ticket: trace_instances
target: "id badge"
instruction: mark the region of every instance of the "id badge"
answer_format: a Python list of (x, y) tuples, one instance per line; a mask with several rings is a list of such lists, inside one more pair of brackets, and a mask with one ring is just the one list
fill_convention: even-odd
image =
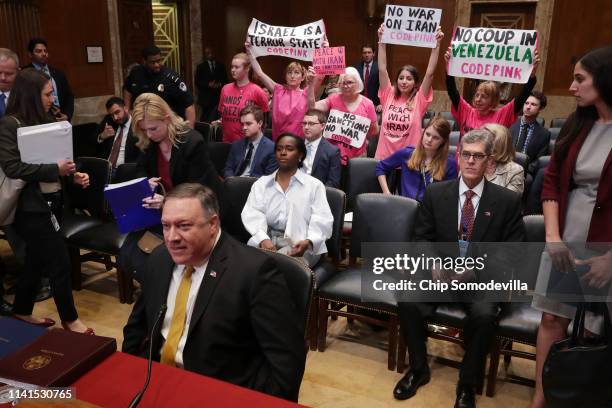
[(458, 240), (459, 248), (459, 257), (465, 258), (464, 257), (466, 256), (469, 243), (468, 241), (463, 240), (459, 239), (461, 240)]

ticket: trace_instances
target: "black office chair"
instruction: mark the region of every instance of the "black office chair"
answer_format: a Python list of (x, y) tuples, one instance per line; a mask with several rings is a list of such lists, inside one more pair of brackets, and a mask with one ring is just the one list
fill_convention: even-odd
[(97, 138), (99, 124), (92, 122), (72, 126), (73, 146), (73, 158), (86, 157), (96, 157), (98, 148)]
[(347, 209), (352, 210), (356, 198), (359, 194), (368, 193), (383, 193), (378, 182), (375, 172), (377, 161), (372, 158), (365, 158), (361, 157), (350, 159), (348, 164), (346, 184), (344, 190), (347, 195)]
[(195, 130), (199, 132), (203, 137), (205, 141), (210, 141), (211, 139), (211, 126), (209, 123), (205, 122), (195, 122), (194, 126)]
[(231, 144), (213, 141), (208, 143), (208, 148), (209, 156), (218, 174), (222, 176), (231, 147)]
[(251, 236), (244, 227), (241, 218), (242, 211), (250, 193), (252, 185), (258, 179), (253, 177), (230, 177), (224, 180), (223, 190), (227, 208), (222, 221), (222, 226), (224, 230), (230, 234), (240, 242), (247, 243)]
[(374, 158), (376, 152), (379, 139), (378, 135), (367, 141), (368, 145), (367, 146), (367, 157), (370, 158)]
[(519, 152), (515, 152), (515, 157), (513, 161), (522, 166), (525, 171), (526, 171), (529, 163), (529, 159), (527, 155), (525, 153)]
[(549, 130), (551, 136), (550, 139), (552, 141), (556, 140), (560, 132), (561, 128), (551, 128), (547, 129)]
[(460, 137), (460, 132), (458, 131), (451, 131), (449, 137), (449, 141), (451, 146), (458, 146)]
[[(319, 334), (317, 344), (319, 351), (324, 352), (326, 345), (327, 325), (328, 317), (341, 316), (351, 320), (358, 320), (386, 328), (388, 332), (388, 370), (394, 370), (396, 365), (396, 353), (398, 329), (397, 303), (394, 297), (387, 292), (381, 291), (376, 294), (381, 297), (374, 303), (362, 303), (361, 298), (361, 287), (362, 271), (359, 267), (355, 267), (356, 259), (361, 256), (361, 242), (406, 242), (411, 240), (418, 209), (418, 203), (414, 200), (400, 196), (391, 196), (380, 194), (361, 194), (356, 198), (354, 213), (354, 228), (351, 236), (350, 255), (350, 267), (334, 276), (319, 288)], [(346, 312), (330, 306), (335, 303), (343, 304), (347, 306)], [(387, 317), (387, 319), (381, 319), (369, 313), (362, 313), (367, 310)]]
[(115, 173), (114, 177), (112, 181), (114, 183), (119, 183), (131, 180), (138, 178), (138, 168), (136, 163), (125, 163), (120, 165), (115, 169)]
[(562, 128), (565, 123), (567, 119), (565, 118), (555, 118), (551, 120), (550, 128)]

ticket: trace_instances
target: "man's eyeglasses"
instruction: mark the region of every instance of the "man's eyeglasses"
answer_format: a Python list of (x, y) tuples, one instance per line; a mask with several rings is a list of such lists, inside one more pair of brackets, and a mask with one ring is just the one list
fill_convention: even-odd
[(321, 124), (319, 123), (321, 122), (302, 122), (302, 126), (305, 127), (311, 127), (317, 125)]
[(480, 153), (461, 152), (461, 154), (460, 155), (462, 159), (468, 161), (472, 157), (475, 161), (479, 162), (485, 159), (488, 155), (481, 153)]

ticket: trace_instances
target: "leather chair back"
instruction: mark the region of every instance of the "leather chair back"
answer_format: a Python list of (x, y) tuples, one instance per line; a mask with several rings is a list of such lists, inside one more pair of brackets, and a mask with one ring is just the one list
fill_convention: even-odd
[(528, 215), (523, 217), (523, 220), (525, 228), (525, 242), (545, 242), (545, 228), (544, 219), (543, 215)]
[(549, 155), (552, 155), (554, 151), (555, 141), (557, 140), (551, 138), (551, 139), (549, 143)]
[(346, 196), (344, 192), (338, 189), (330, 187), (326, 187), (326, 196), (334, 219), (332, 231), (332, 236), (326, 242), (329, 256), (335, 259), (340, 259), (340, 254), (342, 228), (344, 220), (345, 207), (346, 203)]
[(522, 166), (524, 170), (526, 170), (528, 165), (528, 161), (529, 161), (528, 157), (525, 153), (519, 152), (515, 152), (515, 157), (513, 161), (517, 163)]
[(206, 122), (197, 122), (192, 126), (203, 136), (204, 140), (209, 141), (210, 139), (210, 123)]
[(449, 141), (451, 146), (458, 146), (460, 136), (460, 132), (458, 131), (451, 131), (449, 137), (450, 140)]
[(138, 177), (138, 169), (136, 163), (123, 163), (116, 168), (114, 177), (112, 181), (114, 183), (119, 183), (127, 181), (132, 180)]
[(458, 147), (456, 146), (451, 145), (450, 147), (449, 145), (449, 151), (448, 153), (454, 157), (455, 157), (457, 153)]
[(551, 120), (551, 123), (550, 128), (562, 128), (566, 121), (566, 118), (555, 118)]
[(265, 251), (268, 254), (276, 261), (278, 269), (282, 272), (285, 278), (291, 297), (294, 301), (299, 315), (304, 317), (300, 320), (300, 329), (306, 339), (306, 328), (308, 324), (310, 305), (313, 294), (313, 272), (303, 263), (294, 258), (277, 252)]
[(224, 143), (220, 142), (212, 141), (208, 143), (208, 150), (209, 156), (218, 174), (223, 175), (223, 170), (225, 166), (231, 148), (231, 144)]
[(353, 217), (353, 225), (349, 255), (353, 257), (361, 257), (361, 242), (407, 242), (412, 240), (419, 205), (417, 201), (403, 196), (394, 196), (379, 194), (362, 194), (357, 197)]
[(359, 157), (357, 158), (350, 159), (348, 164), (346, 185), (344, 189), (347, 195), (347, 207), (349, 210), (354, 208), (355, 199), (359, 194), (368, 193), (382, 193), (379, 183), (375, 174), (375, 170), (377, 163), (376, 159)]
[(552, 157), (548, 155), (546, 156), (542, 156), (538, 158), (537, 163), (537, 169), (546, 168), (548, 165), (550, 161), (550, 157)]
[(230, 177), (225, 179), (223, 188), (226, 207), (222, 222), (222, 228), (229, 233), (235, 238), (241, 242), (245, 243), (250, 239), (251, 235), (245, 229), (241, 219), (241, 213), (250, 193), (252, 185), (258, 179), (253, 177)]
[(543, 117), (539, 116), (536, 119), (536, 121), (539, 125), (544, 127), (545, 122)]
[(370, 158), (374, 158), (376, 152), (379, 139), (379, 135), (367, 141), (368, 145), (367, 146), (367, 157)]
[(72, 126), (73, 144), (73, 158), (84, 157), (94, 157), (97, 153), (97, 143), (98, 123), (90, 122)]
[(561, 128), (556, 128), (550, 128), (549, 131), (551, 136), (550, 139), (552, 141), (556, 140), (560, 132)]
[(77, 168), (80, 172), (87, 173), (89, 176), (90, 186), (84, 189), (77, 185), (71, 184), (67, 184), (65, 198), (68, 209), (73, 209), (85, 210), (93, 216), (100, 218), (105, 218), (108, 213), (104, 196), (104, 188), (110, 182), (111, 168), (110, 163), (104, 159), (93, 157), (81, 157), (76, 160)]

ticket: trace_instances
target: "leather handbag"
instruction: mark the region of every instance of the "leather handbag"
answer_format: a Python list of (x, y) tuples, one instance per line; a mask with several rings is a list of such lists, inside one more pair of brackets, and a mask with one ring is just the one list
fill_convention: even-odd
[[(26, 184), (25, 180), (8, 178), (0, 166), (0, 226), (8, 225), (13, 222), (20, 193)], [(22, 126), (20, 122), (17, 118), (13, 117), (13, 119), (17, 122), (18, 126)]]
[(577, 408), (581, 407), (596, 408), (612, 407), (612, 388), (609, 381), (612, 376), (612, 333), (609, 314), (606, 303), (601, 304), (604, 310), (605, 332), (602, 336), (586, 337), (584, 333), (585, 314), (589, 304), (580, 303), (577, 308), (571, 337), (553, 344), (546, 359), (543, 369), (542, 380), (547, 408)]

